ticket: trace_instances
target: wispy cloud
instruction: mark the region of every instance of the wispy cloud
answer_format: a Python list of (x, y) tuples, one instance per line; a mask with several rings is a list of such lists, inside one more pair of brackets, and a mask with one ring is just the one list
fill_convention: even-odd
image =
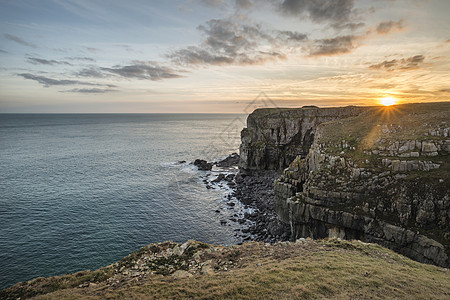
[(84, 68), (79, 71), (75, 72), (74, 75), (78, 77), (84, 77), (101, 78), (110, 77), (111, 75), (104, 72), (98, 67), (87, 67), (89, 68)]
[(37, 48), (38, 47), (34, 44), (14, 35), (8, 34), (6, 34), (8, 33), (4, 34), (5, 38), (6, 38), (17, 43), (22, 45), (25, 46), (33, 48)]
[[(354, 0), (336, 0), (332, 1), (314, 0), (284, 0), (278, 4), (278, 8), (284, 15), (297, 17), (302, 19), (306, 17), (317, 23), (326, 23), (335, 24), (341, 26), (347, 23), (354, 23), (353, 20), (357, 15), (354, 7)], [(278, 1), (274, 1), (274, 3), (278, 3)]]
[(111, 67), (103, 67), (91, 66), (87, 68), (84, 68), (72, 74), (78, 77), (103, 78), (120, 77), (130, 79), (136, 79), (157, 81), (167, 79), (172, 79), (184, 77), (179, 73), (186, 72), (182, 70), (176, 70), (170, 67), (164, 66), (156, 62), (134, 61), (128, 65), (118, 65)]
[(208, 6), (215, 7), (219, 7), (225, 5), (227, 1), (225, 0), (200, 0), (202, 3)]
[(284, 40), (298, 42), (302, 42), (308, 39), (308, 35), (304, 33), (297, 32), (291, 31), (279, 31), (278, 33), (278, 37), (276, 37), (280, 40)]
[(18, 75), (26, 79), (32, 80), (36, 81), (41, 84), (45, 87), (55, 86), (76, 85), (97, 86), (102, 86), (111, 88), (116, 87), (116, 85), (108, 84), (101, 84), (81, 81), (75, 80), (61, 79), (55, 79), (43, 76), (31, 74), (29, 73), (23, 73)]
[(6, 53), (4, 54), (9, 53), (7, 51), (0, 49), (0, 53)]
[(353, 35), (347, 35), (345, 36), (339, 36), (334, 38), (322, 39), (315, 40), (312, 45), (306, 47), (309, 52), (309, 56), (327, 56), (332, 55), (345, 54), (350, 52), (358, 46), (356, 43), (362, 37)]
[(93, 53), (96, 53), (100, 51), (100, 49), (92, 47), (85, 47), (86, 50)]
[(254, 4), (253, 1), (249, 0), (235, 0), (235, 5), (237, 9), (248, 9), (252, 8)]
[[(404, 20), (398, 21), (385, 21), (377, 24), (375, 31), (370, 29), (365, 33), (361, 35), (347, 35), (324, 39), (319, 39), (313, 40), (313, 43), (305, 48), (309, 51), (309, 56), (320, 56), (335, 55), (344, 54), (348, 53), (361, 46), (361, 41), (369, 38), (374, 35), (384, 35), (396, 31), (404, 29)], [(349, 25), (350, 23), (345, 24)]]
[(95, 62), (95, 59), (88, 57), (66, 57), (66, 59), (71, 60), (78, 61), (82, 61)]
[(376, 27), (376, 29), (375, 29), (378, 34), (387, 34), (393, 31), (398, 30), (396, 31), (404, 29), (404, 21), (402, 20), (398, 20), (400, 21), (384, 21), (379, 23)]
[(407, 58), (387, 60), (380, 63), (369, 66), (370, 69), (378, 70), (393, 71), (399, 70), (400, 71), (414, 70), (419, 68), (423, 66), (424, 64), (425, 56), (423, 55), (418, 55)]
[(169, 67), (163, 66), (155, 62), (143, 62), (137, 61), (132, 64), (123, 66), (119, 65), (114, 66), (110, 68), (100, 68), (100, 71), (111, 73), (125, 78), (146, 79), (154, 81), (165, 79), (179, 78), (184, 77), (177, 73), (177, 71)]
[(28, 57), (27, 60), (29, 63), (37, 65), (68, 65), (70, 66), (73, 65), (68, 62), (64, 61), (50, 60), (33, 57)]
[(91, 88), (74, 88), (74, 89), (62, 91), (61, 92), (77, 93), (86, 94), (102, 94), (106, 93), (117, 92), (117, 90), (115, 89), (109, 89)]

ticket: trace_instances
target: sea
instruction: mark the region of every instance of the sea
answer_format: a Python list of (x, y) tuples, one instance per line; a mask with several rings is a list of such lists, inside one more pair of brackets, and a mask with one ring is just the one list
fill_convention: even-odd
[(245, 210), (237, 201), (235, 206), (227, 205), (232, 199), (226, 185), (208, 187), (204, 182), (209, 182), (225, 170), (199, 171), (191, 162), (198, 158), (215, 161), (239, 150), (240, 132), (245, 125), (247, 115), (241, 114), (0, 114), (0, 289), (41, 276), (47, 277), (102, 267), (112, 263), (148, 244), (166, 241), (184, 242), (193, 239), (208, 243), (228, 245), (240, 243), (241, 239), (236, 233), (242, 225), (228, 221), (230, 217), (244, 214)]

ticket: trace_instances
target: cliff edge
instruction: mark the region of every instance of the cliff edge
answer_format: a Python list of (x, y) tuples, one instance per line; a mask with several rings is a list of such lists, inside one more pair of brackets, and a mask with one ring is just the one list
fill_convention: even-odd
[(292, 241), (300, 237), (357, 239), (382, 245), (419, 261), (446, 267), (450, 266), (450, 202), (449, 198), (450, 170), (450, 102), (422, 104), (408, 104), (389, 107), (351, 107), (322, 109), (313, 107), (297, 109), (272, 109), (258, 110), (248, 118), (248, 126), (242, 133), (241, 159), (240, 166), (243, 174), (253, 174), (267, 170), (284, 170), (274, 187), (276, 212), (281, 220), (290, 225)]
[(313, 106), (306, 106), (299, 109), (258, 109), (248, 116), (247, 121), (247, 126), (241, 133), (240, 158), (239, 166), (241, 174), (255, 174), (266, 171), (283, 171), (298, 156), (305, 157), (308, 153), (310, 148), (313, 143), (316, 132), (317, 126), (322, 123), (358, 115), (370, 108), (350, 106), (339, 108), (320, 108)]

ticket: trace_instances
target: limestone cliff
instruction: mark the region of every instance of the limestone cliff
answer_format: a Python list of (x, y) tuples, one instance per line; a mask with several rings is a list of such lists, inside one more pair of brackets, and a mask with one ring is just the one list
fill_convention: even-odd
[[(291, 163), (275, 183), (276, 210), (281, 220), (290, 224), (292, 240), (299, 237), (335, 237), (375, 242), (399, 252), (419, 261), (449, 267), (450, 263), (450, 136), (450, 103), (400, 105), (384, 108), (352, 108), (328, 109), (330, 111), (347, 113), (327, 115), (331, 121), (310, 115), (327, 114), (319, 109), (309, 110), (299, 109), (297, 113), (290, 111), (275, 111), (270, 115), (266, 109), (267, 120), (259, 113), (249, 117), (248, 127), (243, 133), (243, 144), (241, 148), (245, 159), (240, 163), (244, 172), (262, 170), (270, 168), (279, 169)], [(256, 140), (262, 136), (267, 139), (267, 149), (247, 142)], [(313, 124), (309, 127), (302, 124)]]
[(251, 174), (266, 170), (281, 171), (285, 168), (299, 155), (303, 157), (307, 155), (310, 148), (313, 142), (317, 126), (322, 123), (347, 117), (355, 116), (368, 109), (368, 108), (350, 106), (339, 108), (318, 108), (313, 106), (309, 106), (298, 109), (257, 109), (247, 118), (247, 128), (244, 129), (241, 134), (242, 143), (240, 147), (240, 154), (241, 158), (239, 166), (242, 173)]

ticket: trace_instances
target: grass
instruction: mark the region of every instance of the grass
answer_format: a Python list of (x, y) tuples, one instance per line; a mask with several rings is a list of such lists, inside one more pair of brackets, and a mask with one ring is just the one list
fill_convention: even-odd
[[(321, 143), (328, 145), (333, 149), (333, 145), (341, 144), (344, 139), (351, 146), (356, 146), (359, 151), (373, 148), (376, 142), (385, 139), (391, 142), (396, 141), (417, 140), (430, 140), (439, 139), (441, 138), (425, 134), (429, 129), (441, 126), (448, 127), (448, 114), (450, 110), (450, 102), (440, 102), (442, 103), (410, 104), (398, 105), (390, 107), (375, 107), (371, 108), (366, 112), (358, 116), (330, 122), (320, 125), (323, 132)], [(396, 132), (382, 132), (382, 125), (388, 125), (388, 128), (394, 128)]]
[(66, 288), (36, 297), (39, 299), (98, 299), (102, 298), (129, 299), (182, 299), (186, 298), (205, 299), (374, 299), (450, 299), (450, 272), (445, 269), (418, 263), (377, 245), (353, 241), (328, 240), (310, 241), (298, 245), (293, 244), (265, 246), (261, 243), (250, 243), (232, 248), (223, 248), (224, 258), (236, 261), (236, 266), (227, 271), (216, 272), (215, 275), (196, 275), (190, 278), (176, 279), (170, 276), (153, 275), (140, 281), (129, 280), (116, 287), (110, 287), (104, 283), (86, 288)]
[[(16, 298), (25, 299), (30, 298), (38, 295), (51, 293), (55, 291), (74, 288), (84, 283), (95, 283), (102, 282), (113, 275), (112, 269), (109, 266), (92, 272), (90, 271), (83, 271), (68, 275), (58, 276), (47, 278), (39, 277), (28, 282), (20, 283), (15, 285), (13, 291), (8, 292), (7, 290), (0, 291), (0, 299), (18, 299)], [(31, 285), (33, 288), (29, 288)]]

